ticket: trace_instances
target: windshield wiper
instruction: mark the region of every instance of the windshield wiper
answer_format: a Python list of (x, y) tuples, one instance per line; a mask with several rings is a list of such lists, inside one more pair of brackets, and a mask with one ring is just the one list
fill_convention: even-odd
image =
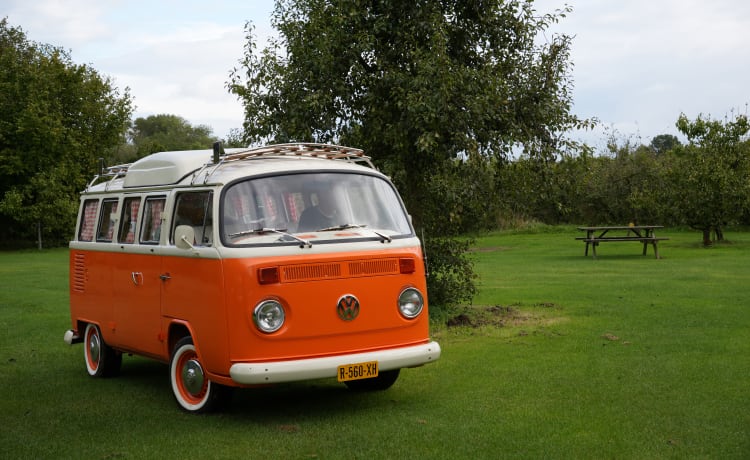
[[(351, 224), (341, 224), (343, 225), (329, 227), (317, 230), (317, 231), (321, 232), (332, 231), (337, 231), (355, 228), (359, 228), (363, 229), (368, 225), (364, 224), (355, 224), (349, 223)], [(388, 242), (388, 243), (392, 242), (392, 238), (389, 236), (374, 230), (369, 230), (381, 238), (382, 243)]]
[(304, 248), (306, 246), (311, 249), (312, 243), (307, 240), (298, 237), (291, 234), (287, 232), (287, 229), (281, 229), (267, 228), (263, 227), (261, 228), (252, 229), (234, 233), (227, 235), (231, 238), (236, 238), (238, 237), (252, 234), (257, 235), (262, 235), (266, 233), (272, 233), (282, 235), (282, 237), (278, 241), (282, 241), (286, 238), (290, 238), (300, 243), (300, 248)]
[(333, 231), (337, 231), (355, 228), (365, 228), (367, 224), (353, 224), (349, 223), (351, 224), (340, 224), (342, 225), (328, 227), (316, 230), (316, 231), (321, 232)]
[(390, 243), (392, 242), (392, 238), (389, 236), (374, 230), (370, 230), (377, 235), (382, 238), (382, 241), (380, 242), (384, 243), (386, 242)]

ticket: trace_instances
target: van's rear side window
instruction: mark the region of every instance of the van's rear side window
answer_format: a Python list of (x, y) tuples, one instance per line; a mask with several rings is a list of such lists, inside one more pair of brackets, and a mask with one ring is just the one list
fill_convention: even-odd
[(86, 200), (83, 205), (83, 211), (81, 214), (81, 219), (78, 238), (79, 241), (93, 241), (96, 226), (99, 200), (97, 198), (92, 200)]

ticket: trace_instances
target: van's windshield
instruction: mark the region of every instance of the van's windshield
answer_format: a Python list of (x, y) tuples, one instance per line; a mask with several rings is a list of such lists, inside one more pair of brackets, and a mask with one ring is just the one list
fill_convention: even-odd
[(356, 238), (377, 238), (389, 240), (394, 237), (412, 234), (407, 216), (399, 198), (391, 184), (377, 176), (352, 173), (322, 173), (318, 172), (254, 178), (232, 184), (223, 194), (221, 206), (222, 220), (222, 239), (225, 245), (245, 245), (289, 243), (304, 241), (317, 242)]

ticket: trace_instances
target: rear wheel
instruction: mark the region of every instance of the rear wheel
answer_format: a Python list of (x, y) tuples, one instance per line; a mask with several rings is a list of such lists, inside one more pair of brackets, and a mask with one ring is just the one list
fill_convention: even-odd
[(100, 329), (97, 325), (89, 323), (86, 327), (84, 338), (84, 354), (87, 370), (90, 376), (95, 377), (110, 377), (118, 374), (122, 363), (122, 354), (118, 352), (105, 343), (102, 337)]
[(173, 392), (177, 402), (183, 410), (194, 413), (210, 412), (219, 409), (231, 394), (230, 388), (213, 382), (209, 380), (200, 361), (191, 337), (184, 337), (178, 341), (174, 348), (170, 363), (170, 376)]
[(400, 369), (394, 369), (396, 370), (381, 371), (377, 377), (358, 380), (346, 381), (345, 383), (349, 389), (356, 391), (382, 391), (388, 389), (395, 383), (398, 378), (400, 373)]

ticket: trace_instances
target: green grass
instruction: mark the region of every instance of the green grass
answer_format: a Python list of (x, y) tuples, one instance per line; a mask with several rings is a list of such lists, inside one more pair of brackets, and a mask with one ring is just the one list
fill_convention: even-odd
[(385, 393), (353, 394), (334, 381), (307, 382), (236, 392), (230, 408), (222, 414), (198, 417), (180, 412), (172, 398), (166, 365), (135, 357), (125, 357), (120, 378), (100, 380), (87, 377), (80, 344), (69, 348), (61, 339), (68, 326), (67, 250), (0, 253), (0, 386), (0, 458), (419, 458), (749, 458), (750, 447), (750, 233), (727, 233), (730, 243), (704, 250), (697, 233), (661, 231), (671, 239), (660, 244), (661, 260), (641, 256), (638, 243), (601, 245), (598, 259), (585, 258), (574, 228), (559, 228), (547, 233), (499, 233), (479, 238), (473, 255), (479, 275), (480, 292), (473, 305), (462, 312), (476, 327), (435, 326), (433, 333), (444, 349), (441, 361), (423, 368), (404, 370), (397, 384)]

